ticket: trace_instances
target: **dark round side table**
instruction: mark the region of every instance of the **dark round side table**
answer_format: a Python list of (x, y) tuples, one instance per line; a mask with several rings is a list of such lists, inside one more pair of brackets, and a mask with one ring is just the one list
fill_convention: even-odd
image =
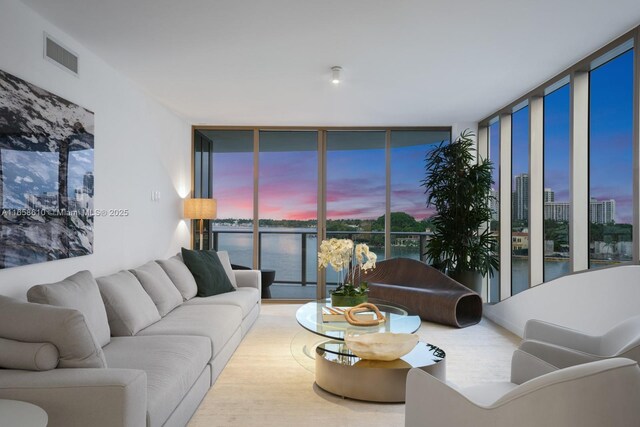
[(271, 299), (271, 292), (269, 287), (272, 285), (275, 279), (276, 271), (272, 269), (261, 269), (262, 295), (260, 296), (264, 299)]
[[(275, 279), (276, 271), (272, 269), (261, 269), (261, 298), (266, 299), (271, 299), (271, 293), (269, 288), (273, 283)], [(231, 264), (233, 270), (251, 270), (250, 267), (233, 264)]]

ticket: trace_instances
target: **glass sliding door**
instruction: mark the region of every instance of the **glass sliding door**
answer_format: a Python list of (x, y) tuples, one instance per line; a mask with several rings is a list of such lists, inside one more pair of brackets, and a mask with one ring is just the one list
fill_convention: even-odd
[[(449, 131), (430, 131), (392, 130), (391, 135), (390, 148), (391, 178), (390, 199), (391, 223), (391, 257), (404, 257), (422, 260), (428, 241), (431, 226), (429, 220), (435, 213), (434, 207), (427, 208), (426, 202), (428, 196), (421, 185), (421, 180), (425, 179), (425, 159), (429, 152), (441, 142), (449, 142), (451, 137)], [(376, 228), (384, 231), (384, 220)]]
[(632, 260), (633, 174), (633, 71), (634, 51), (631, 49), (594, 69), (590, 73), (589, 128), (589, 268), (596, 268)]
[(259, 250), (260, 268), (272, 269), (276, 271), (275, 283), (270, 287), (272, 298), (297, 299), (315, 299), (317, 286), (317, 204), (318, 182), (318, 131), (260, 131), (259, 138)]
[(544, 96), (543, 130), (544, 160), (544, 192), (543, 196), (544, 222), (544, 282), (549, 281), (570, 273), (570, 250), (569, 229), (571, 218), (570, 191), (570, 85), (567, 84)]
[(211, 147), (209, 158), (210, 166), (210, 182), (205, 185), (203, 179), (203, 188), (211, 187), (210, 195), (217, 200), (217, 219), (211, 222), (211, 231), (212, 241), (210, 245), (205, 242), (205, 248), (211, 248), (228, 251), (232, 263), (249, 267), (253, 267), (253, 135), (253, 131), (209, 130), (200, 130), (195, 132), (209, 143)]
[(511, 227), (512, 259), (511, 280), (512, 296), (529, 288), (529, 200), (529, 107), (525, 106), (512, 114), (512, 218)]
[[(386, 131), (326, 131), (326, 138), (326, 222), (327, 238), (350, 238), (357, 242), (367, 243), (372, 251), (376, 253), (379, 261), (384, 259), (384, 218), (386, 211), (386, 166), (385, 155)], [(328, 291), (335, 288), (338, 281), (338, 274), (328, 267), (326, 278)]]

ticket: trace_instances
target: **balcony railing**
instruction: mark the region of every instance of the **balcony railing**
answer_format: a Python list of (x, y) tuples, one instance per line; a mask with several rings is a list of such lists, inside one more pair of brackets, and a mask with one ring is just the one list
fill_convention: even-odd
[[(277, 272), (274, 284), (303, 286), (312, 285), (317, 285), (317, 232), (312, 230), (274, 230), (259, 230), (258, 235), (258, 267), (273, 268)], [(391, 256), (401, 256), (424, 260), (425, 249), (430, 233), (424, 232), (391, 232)], [(384, 259), (384, 232), (380, 231), (328, 231), (326, 237), (347, 238), (359, 243), (367, 243), (378, 256), (379, 261)], [(243, 261), (234, 256), (234, 249), (239, 252), (233, 245), (223, 242), (225, 237), (233, 239), (234, 236), (253, 235), (253, 229), (236, 229), (228, 230), (212, 229), (211, 234), (211, 247), (216, 250), (229, 250), (232, 263), (249, 265), (253, 264), (248, 258)], [(336, 286), (338, 278), (336, 273), (328, 269), (327, 278), (327, 286)], [(252, 239), (245, 239), (246, 243), (251, 242), (251, 246), (245, 244), (241, 252), (252, 253)], [(299, 235), (299, 242), (294, 243), (298, 248), (292, 248), (292, 238)], [(282, 247), (286, 247), (284, 251), (278, 252)], [(299, 274), (299, 281), (295, 276)], [(298, 263), (295, 267), (292, 263)]]

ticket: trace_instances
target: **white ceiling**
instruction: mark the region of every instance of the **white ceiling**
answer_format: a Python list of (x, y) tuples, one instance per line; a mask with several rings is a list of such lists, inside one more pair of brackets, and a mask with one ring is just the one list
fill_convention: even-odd
[[(447, 125), (481, 119), (640, 23), (640, 0), (215, 0), (23, 0), (27, 4), (140, 85), (145, 91), (194, 124), (309, 125)], [(330, 83), (330, 66), (342, 65), (344, 82), (336, 87)]]

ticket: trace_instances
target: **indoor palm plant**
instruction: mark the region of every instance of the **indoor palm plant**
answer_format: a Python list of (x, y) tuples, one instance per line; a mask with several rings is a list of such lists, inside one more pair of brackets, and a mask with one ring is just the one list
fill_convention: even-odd
[[(337, 288), (331, 292), (331, 298), (332, 306), (353, 306), (367, 301), (368, 286), (366, 282), (361, 282), (359, 272), (366, 271), (375, 267), (377, 257), (375, 253), (371, 252), (366, 244), (358, 244), (354, 245), (353, 241), (349, 239), (337, 239), (333, 238), (331, 239), (322, 241), (318, 255), (318, 268), (321, 269), (330, 266), (339, 274), (339, 283)], [(357, 261), (357, 268), (351, 268), (353, 259)], [(345, 268), (349, 274), (345, 276), (344, 272)]]
[(487, 158), (476, 161), (473, 138), (475, 135), (467, 129), (452, 143), (443, 142), (425, 156), (425, 178), (422, 183), (428, 196), (427, 201), (428, 206), (434, 205), (438, 213), (431, 218), (433, 232), (425, 254), (434, 266), (479, 294), (482, 288), (482, 276), (490, 275), (499, 268), (499, 262), (496, 254), (497, 240), (489, 229), (488, 224), (491, 220), (490, 202), (493, 197), (491, 193), (493, 166)]

